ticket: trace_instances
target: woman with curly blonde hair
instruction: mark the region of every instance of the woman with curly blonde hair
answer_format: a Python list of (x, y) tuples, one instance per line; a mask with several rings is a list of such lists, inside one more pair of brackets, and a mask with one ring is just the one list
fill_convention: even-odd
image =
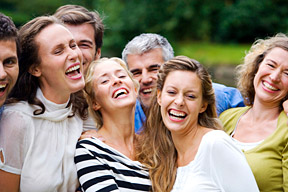
[(149, 172), (152, 183), (153, 191), (224, 191), (242, 192), (245, 191), (258, 191), (255, 180), (242, 152), (236, 146), (228, 135), (223, 131), (216, 114), (214, 92), (209, 74), (197, 61), (184, 56), (177, 56), (162, 65), (158, 75), (157, 88), (157, 93), (154, 97), (144, 129), (140, 136), (137, 159), (149, 168)]
[(247, 160), (252, 170), (260, 190), (261, 191), (284, 191), (288, 190), (288, 136), (287, 117), (282, 107), (283, 101), (287, 100), (288, 92), (288, 37), (283, 34), (277, 34), (276, 36), (265, 39), (257, 40), (252, 46), (250, 50), (245, 57), (244, 64), (238, 66), (238, 87), (244, 98), (247, 107), (231, 109), (224, 112), (220, 117), (223, 123), (225, 130), (233, 139), (238, 146), (243, 150)]

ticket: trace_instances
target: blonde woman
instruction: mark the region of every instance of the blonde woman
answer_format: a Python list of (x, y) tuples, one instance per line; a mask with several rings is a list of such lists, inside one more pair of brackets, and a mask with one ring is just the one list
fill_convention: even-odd
[[(88, 192), (101, 191), (149, 191), (151, 185), (147, 171), (140, 162), (136, 161), (135, 154), (135, 145), (138, 141), (134, 131), (134, 113), (137, 94), (139, 85), (132, 77), (125, 64), (120, 58), (103, 58), (91, 63), (88, 69), (85, 80), (85, 95), (88, 102), (90, 113), (92, 115), (99, 130), (93, 137), (93, 132), (90, 133), (91, 138), (82, 139), (77, 145), (75, 159), (80, 183), (83, 190)], [(105, 143), (97, 138), (100, 134)]]
[(252, 46), (245, 58), (244, 63), (238, 67), (238, 87), (244, 97), (247, 107), (231, 109), (224, 112), (220, 117), (227, 133), (232, 137), (234, 141), (243, 151), (252, 170), (260, 190), (261, 191), (288, 191), (288, 134), (287, 117), (282, 107), (283, 101), (287, 100), (288, 92), (288, 37), (282, 33), (275, 36), (262, 40), (257, 40)]

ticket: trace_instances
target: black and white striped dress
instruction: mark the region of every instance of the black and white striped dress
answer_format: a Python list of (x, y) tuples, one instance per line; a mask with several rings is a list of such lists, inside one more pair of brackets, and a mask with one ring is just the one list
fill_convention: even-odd
[(82, 190), (89, 192), (96, 192), (121, 191), (129, 192), (136, 191), (149, 191), (151, 188), (151, 182), (149, 179), (149, 174), (147, 169), (145, 169), (141, 163), (137, 161), (133, 161), (118, 151), (102, 142), (96, 138), (87, 138), (79, 141), (76, 148), (75, 161), (76, 164), (78, 177), (82, 188)]

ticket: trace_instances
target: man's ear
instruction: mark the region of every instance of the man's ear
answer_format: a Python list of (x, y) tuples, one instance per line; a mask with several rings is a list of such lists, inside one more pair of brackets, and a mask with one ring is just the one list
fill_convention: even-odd
[(95, 60), (96, 60), (100, 59), (101, 55), (101, 48), (97, 48), (95, 55), (94, 61)]
[(157, 89), (157, 101), (160, 106), (161, 106), (161, 91)]
[(97, 102), (93, 102), (93, 105), (92, 106), (95, 111), (99, 110), (101, 107)]
[(42, 74), (40, 69), (39, 66), (35, 66), (33, 63), (32, 67), (31, 65), (28, 72), (32, 75), (38, 77), (42, 76), (40, 75)]

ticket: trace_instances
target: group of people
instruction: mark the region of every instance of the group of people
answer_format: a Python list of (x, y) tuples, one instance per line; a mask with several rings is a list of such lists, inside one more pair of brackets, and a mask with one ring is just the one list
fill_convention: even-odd
[(9, 17), (0, 13), (0, 76), (1, 80), (0, 99), (1, 110), (0, 131), (0, 192), (11, 191), (155, 191), (246, 191), (288, 191), (288, 120), (283, 108), (288, 97), (288, 36), (281, 34), (255, 42), (245, 57), (244, 63), (238, 66), (238, 89), (212, 82), (207, 70), (196, 60), (183, 56), (174, 56), (174, 51), (167, 39), (158, 34), (144, 33), (132, 39), (123, 49), (122, 58), (100, 58), (104, 28), (103, 22), (98, 13), (77, 5), (66, 5), (57, 9), (54, 15), (37, 17), (20, 27), (19, 32)]

